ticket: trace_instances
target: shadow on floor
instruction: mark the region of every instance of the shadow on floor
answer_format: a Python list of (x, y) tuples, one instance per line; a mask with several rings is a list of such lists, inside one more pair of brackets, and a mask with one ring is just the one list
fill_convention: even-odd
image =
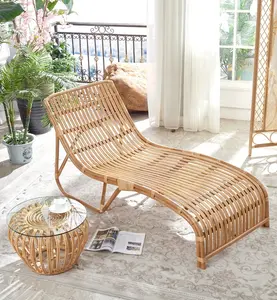
[(17, 165), (11, 164), (9, 160), (5, 160), (5, 161), (0, 162), (0, 167), (1, 171), (0, 174), (0, 178), (3, 178), (9, 175), (15, 170), (23, 166), (24, 165)]
[(275, 153), (274, 155), (270, 155), (253, 157), (247, 157), (244, 162), (241, 168), (250, 173), (256, 177), (264, 183), (267, 187), (276, 188), (277, 186), (276, 178), (277, 172), (277, 157)]

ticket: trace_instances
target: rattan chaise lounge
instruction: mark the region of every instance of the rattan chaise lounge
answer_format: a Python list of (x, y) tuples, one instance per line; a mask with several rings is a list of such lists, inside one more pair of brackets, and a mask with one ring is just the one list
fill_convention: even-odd
[[(250, 232), (260, 226), (269, 226), (269, 209), (267, 192), (261, 183), (250, 174), (234, 166), (207, 156), (187, 151), (177, 150), (155, 144), (144, 138), (136, 128), (121, 99), (115, 87), (111, 81), (101, 81), (52, 95), (45, 100), (46, 109), (56, 132), (56, 181), (62, 193), (81, 202), (91, 209), (97, 212), (105, 212), (121, 191), (135, 191), (150, 197), (171, 209), (188, 221), (196, 234), (196, 254), (198, 267), (205, 269), (207, 260), (211, 257)], [(103, 191), (99, 210), (91, 206), (64, 191), (59, 178), (69, 158), (83, 174), (103, 182)], [(115, 191), (106, 203), (105, 196), (107, 184), (118, 186)], [(66, 152), (66, 156), (59, 167), (59, 145), (60, 141)]]

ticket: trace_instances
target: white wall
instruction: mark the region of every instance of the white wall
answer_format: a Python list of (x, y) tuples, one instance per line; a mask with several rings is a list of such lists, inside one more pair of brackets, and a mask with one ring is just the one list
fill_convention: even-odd
[(77, 14), (72, 14), (68, 20), (82, 22), (86, 22), (113, 23), (125, 23), (146, 24), (147, 12), (147, 0), (83, 0), (74, 1), (74, 5), (73, 10), (79, 13)]
[(221, 100), (221, 118), (243, 120), (250, 120), (251, 111), (252, 95), (252, 82), (242, 81), (223, 81), (222, 79), (221, 84), (220, 96)]

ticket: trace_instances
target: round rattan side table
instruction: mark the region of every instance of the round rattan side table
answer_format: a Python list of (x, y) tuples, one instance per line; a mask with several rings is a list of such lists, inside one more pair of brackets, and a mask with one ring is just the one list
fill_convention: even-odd
[(58, 197), (45, 197), (41, 198), (37, 198), (26, 201), (14, 207), (8, 214), (7, 221), (9, 229), (8, 233), (9, 239), (14, 249), (24, 262), (29, 267), (35, 272), (40, 274), (49, 275), (59, 274), (68, 270), (76, 263), (87, 241), (88, 235), (88, 223), (86, 219), (86, 210), (84, 206), (77, 201), (67, 198), (62, 199), (66, 199), (68, 210), (64, 213), (55, 213), (51, 212), (52, 202)]

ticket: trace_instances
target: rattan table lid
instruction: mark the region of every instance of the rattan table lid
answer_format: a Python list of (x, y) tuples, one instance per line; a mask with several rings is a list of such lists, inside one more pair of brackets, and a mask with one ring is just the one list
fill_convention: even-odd
[[(84, 206), (78, 202), (69, 198), (59, 197), (42, 197), (29, 200), (21, 203), (10, 210), (7, 217), (7, 223), (10, 229), (20, 234), (37, 237), (54, 236), (66, 233), (75, 229), (81, 225), (86, 220), (86, 210)], [(66, 199), (69, 210), (65, 213), (52, 213), (49, 208), (57, 198)]]

